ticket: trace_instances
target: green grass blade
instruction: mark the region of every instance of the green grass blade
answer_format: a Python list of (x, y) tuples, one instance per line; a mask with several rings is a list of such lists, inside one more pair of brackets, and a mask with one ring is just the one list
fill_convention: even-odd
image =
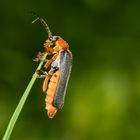
[[(9, 140), (11, 134), (15, 124), (19, 116), (25, 102), (34, 83), (37, 77), (37, 73), (35, 72), (31, 79), (31, 80), (28, 85), (23, 94), (23, 95), (20, 100), (12, 116), (7, 128), (3, 138), (3, 140)], [(42, 65), (43, 65), (43, 61), (41, 61), (39, 65), (36, 70), (36, 71), (41, 69)], [(43, 57), (46, 58), (47, 54)]]

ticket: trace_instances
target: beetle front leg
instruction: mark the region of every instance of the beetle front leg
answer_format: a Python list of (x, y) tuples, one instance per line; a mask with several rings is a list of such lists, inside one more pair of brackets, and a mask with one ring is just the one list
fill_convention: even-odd
[(43, 58), (45, 54), (44, 52), (42, 53), (40, 52), (36, 55), (38, 56), (34, 59), (32, 60), (36, 62), (42, 61), (46, 62), (47, 60)]
[(58, 52), (60, 49), (61, 48), (57, 45), (52, 48), (50, 47), (45, 47), (46, 52), (51, 53), (49, 54), (54, 54)]

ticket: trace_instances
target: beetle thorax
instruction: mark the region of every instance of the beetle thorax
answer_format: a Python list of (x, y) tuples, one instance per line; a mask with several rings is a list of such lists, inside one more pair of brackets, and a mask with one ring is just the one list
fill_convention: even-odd
[(69, 47), (66, 41), (65, 41), (61, 38), (59, 38), (56, 42), (56, 46), (59, 46), (59, 49), (64, 49)]

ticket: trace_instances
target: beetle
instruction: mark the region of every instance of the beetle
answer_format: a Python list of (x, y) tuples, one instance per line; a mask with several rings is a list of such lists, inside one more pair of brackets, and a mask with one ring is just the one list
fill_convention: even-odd
[(44, 46), (45, 50), (43, 53), (39, 53), (37, 58), (34, 60), (37, 61), (42, 60), (43, 55), (46, 53), (50, 55), (53, 55), (51, 59), (47, 60), (46, 61), (43, 68), (48, 69), (50, 65), (50, 69), (48, 73), (46, 71), (42, 71), (41, 69), (42, 74), (41, 74), (37, 77), (43, 77), (45, 78), (43, 84), (42, 89), (45, 94), (46, 92), (46, 99), (45, 97), (46, 105), (46, 109), (48, 113), (48, 117), (52, 119), (55, 115), (58, 109), (60, 109), (63, 107), (65, 98), (66, 91), (72, 66), (72, 54), (70, 50), (69, 51), (69, 46), (67, 42), (59, 36), (52, 36), (51, 32), (48, 25), (47, 24), (41, 17), (37, 17), (32, 23), (33, 23), (38, 20), (43, 24), (48, 34), (48, 38), (45, 42)]

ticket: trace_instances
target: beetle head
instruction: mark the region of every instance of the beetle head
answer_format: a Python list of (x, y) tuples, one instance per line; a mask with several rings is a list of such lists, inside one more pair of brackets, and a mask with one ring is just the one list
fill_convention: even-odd
[(48, 33), (48, 39), (47, 42), (46, 40), (47, 46), (51, 47), (49, 46), (54, 46), (58, 48), (58, 50), (68, 48), (68, 46), (67, 42), (63, 40), (60, 36), (52, 36), (49, 26), (47, 24), (44, 19), (34, 13), (32, 14), (38, 17), (31, 23), (33, 23), (39, 20), (43, 25)]

